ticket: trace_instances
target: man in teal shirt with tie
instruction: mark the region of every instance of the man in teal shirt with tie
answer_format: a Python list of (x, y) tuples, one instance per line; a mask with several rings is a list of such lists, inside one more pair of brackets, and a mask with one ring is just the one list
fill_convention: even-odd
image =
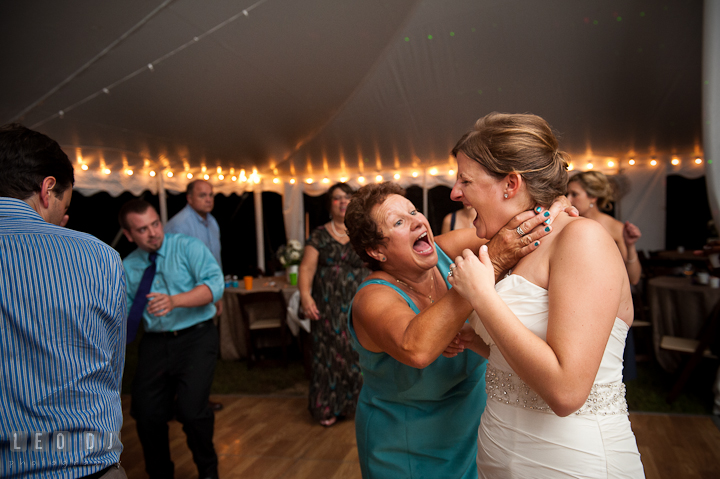
[(148, 202), (136, 199), (124, 204), (119, 215), (119, 221), (128, 240), (139, 247), (124, 259), (123, 264), (127, 278), (128, 340), (132, 340), (139, 321), (143, 322), (145, 332), (139, 346), (138, 366), (132, 389), (131, 415), (135, 419), (144, 454), (147, 472), (151, 478), (172, 478), (174, 467), (170, 458), (167, 422), (175, 416), (182, 424), (201, 479), (217, 477), (217, 456), (213, 445), (214, 415), (208, 403), (218, 350), (218, 331), (212, 320), (216, 312), (214, 303), (221, 298), (224, 287), (222, 271), (208, 248), (198, 239), (180, 234), (165, 234), (157, 212)]

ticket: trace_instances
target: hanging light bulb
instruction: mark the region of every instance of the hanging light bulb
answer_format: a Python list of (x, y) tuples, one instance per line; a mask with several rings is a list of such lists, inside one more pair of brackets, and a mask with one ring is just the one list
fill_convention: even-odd
[(322, 183), (326, 184), (330, 182), (329, 178), (328, 177), (324, 177), (322, 181)]
[(430, 169), (429, 172), (432, 176), (436, 176), (438, 173), (438, 169), (434, 167)]
[(637, 162), (633, 159), (630, 159), (628, 163), (629, 163), (630, 166), (634, 166), (636, 163)]
[(699, 165), (703, 163), (702, 162), (703, 160), (699, 157), (694, 160), (695, 164)]
[(276, 178), (273, 178), (273, 182), (274, 184), (278, 184), (280, 183), (280, 179), (278, 177), (274, 177)]
[(101, 171), (105, 174), (108, 175), (111, 173), (111, 170), (107, 168), (105, 168)]
[(588, 164), (587, 162), (586, 168), (589, 169), (593, 169), (594, 167), (593, 163), (589, 162)]
[(206, 181), (210, 179), (208, 178), (210, 178), (208, 174), (206, 173), (203, 177)]
[(449, 169), (448, 171), (448, 175), (450, 176), (454, 176), (455, 174), (455, 170), (453, 169)]
[(364, 184), (365, 180), (364, 176), (359, 176), (358, 178), (358, 182), (362, 184), (363, 182)]
[(379, 175), (376, 175), (375, 179), (377, 183), (379, 183), (383, 181), (383, 179), (382, 175), (378, 174)]
[(347, 182), (348, 178), (343, 176), (343, 177), (340, 178), (340, 182), (343, 183)]
[(125, 171), (126, 175), (131, 176), (133, 175), (133, 170), (129, 169), (128, 169)]
[(307, 184), (312, 184), (314, 180), (312, 178), (308, 178), (305, 180)]
[(86, 164), (82, 164), (81, 167), (82, 170), (86, 171), (88, 170), (88, 166)]
[(671, 161), (671, 164), (675, 166), (676, 166), (680, 164), (680, 162), (679, 158), (675, 157), (673, 157)]
[(412, 173), (412, 177), (415, 178), (416, 178), (420, 175), (419, 174), (417, 171), (413, 171)]
[(615, 166), (615, 165), (614, 161), (610, 160), (607, 162), (607, 166), (611, 168)]
[(657, 165), (657, 161), (656, 159), (652, 159), (650, 163), (652, 166), (656, 166)]
[(568, 163), (567, 170), (570, 171), (574, 170), (574, 165), (572, 163)]
[(222, 181), (225, 178), (223, 174), (219, 174), (218, 177), (218, 179)]
[(168, 171), (167, 173), (167, 177), (170, 178), (174, 177), (173, 176), (173, 175), (172, 171)]
[(291, 178), (289, 182), (290, 182), (290, 184), (294, 185), (296, 183), (296, 179), (295, 178)]
[(152, 170), (149, 172), (149, 176), (154, 177), (156, 176), (156, 172)]
[(192, 179), (193, 178), (193, 174), (189, 172), (188, 172), (186, 176), (187, 176), (188, 179)]
[(393, 177), (395, 180), (399, 180), (400, 179), (400, 175), (399, 173), (395, 173)]
[(233, 175), (231, 178), (231, 179), (233, 182), (237, 181), (237, 176)]

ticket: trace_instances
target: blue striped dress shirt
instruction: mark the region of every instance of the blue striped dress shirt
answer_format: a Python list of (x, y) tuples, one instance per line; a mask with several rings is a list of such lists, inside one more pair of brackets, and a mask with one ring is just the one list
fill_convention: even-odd
[(42, 478), (49, 477), (75, 478), (91, 474), (118, 462), (122, 447), (119, 437), (123, 417), (120, 397), (121, 381), (125, 358), (126, 308), (125, 278), (120, 258), (116, 251), (92, 236), (47, 223), (26, 202), (0, 196), (0, 477)]
[[(189, 308), (175, 308), (166, 315), (156, 316), (151, 314), (145, 309), (143, 315), (144, 330), (148, 332), (164, 332), (184, 329), (214, 317), (216, 313), (215, 303), (221, 299), (224, 291), (224, 280), (222, 271), (210, 251), (199, 239), (181, 234), (166, 233), (156, 259), (156, 271), (150, 291), (170, 295), (187, 292), (202, 284), (207, 285), (213, 296), (213, 301), (207, 305)], [(123, 263), (127, 277), (127, 296), (128, 314), (145, 270), (150, 263), (149, 253), (138, 248), (125, 257)]]

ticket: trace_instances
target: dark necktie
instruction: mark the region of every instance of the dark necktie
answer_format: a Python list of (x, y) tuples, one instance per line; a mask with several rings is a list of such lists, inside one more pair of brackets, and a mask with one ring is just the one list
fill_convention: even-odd
[(128, 317), (128, 326), (126, 343), (128, 344), (134, 340), (148, 300), (147, 296), (150, 292), (153, 280), (156, 270), (156, 265), (155, 261), (158, 253), (149, 253), (150, 265), (145, 269), (131, 307)]

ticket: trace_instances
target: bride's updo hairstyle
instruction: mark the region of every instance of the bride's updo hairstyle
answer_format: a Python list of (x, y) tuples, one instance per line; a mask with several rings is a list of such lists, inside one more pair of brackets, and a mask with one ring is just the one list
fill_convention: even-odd
[(612, 202), (615, 201), (615, 189), (613, 185), (603, 173), (594, 171), (585, 171), (577, 174), (571, 177), (569, 183), (577, 182), (586, 193), (590, 197), (596, 198), (597, 207), (605, 211), (610, 211), (613, 207)]
[(547, 122), (538, 116), (530, 114), (509, 114), (493, 112), (478, 120), (471, 131), (465, 134), (457, 143), (451, 153), (456, 157), (461, 152), (478, 163), (493, 177), (500, 179), (511, 173), (517, 173), (523, 178), (532, 203), (528, 208), (538, 205), (548, 208), (555, 198), (567, 192), (567, 167), (569, 156), (558, 149), (558, 142)]

